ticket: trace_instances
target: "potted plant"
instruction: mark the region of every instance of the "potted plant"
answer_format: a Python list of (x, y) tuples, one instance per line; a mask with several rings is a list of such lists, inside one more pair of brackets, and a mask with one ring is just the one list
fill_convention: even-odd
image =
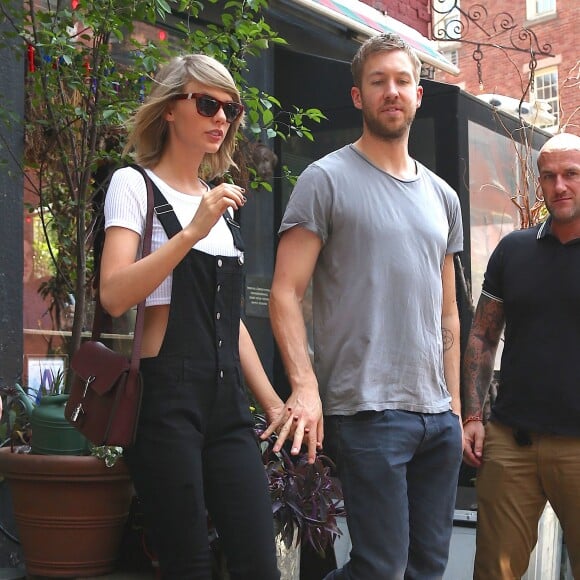
[[(269, 484), (273, 515), (279, 535), (286, 547), (307, 542), (321, 555), (333, 544), (340, 531), (337, 526), (336, 518), (344, 515), (342, 489), (339, 481), (332, 473), (336, 466), (328, 456), (319, 453), (312, 464), (308, 463), (306, 455), (291, 456), (284, 446), (279, 452), (272, 451), (277, 438), (275, 434), (261, 442), (262, 456)], [(256, 432), (258, 436), (266, 429), (266, 422), (263, 416), (256, 415)]]
[[(341, 533), (336, 519), (346, 516), (343, 504), (342, 488), (338, 479), (332, 475), (335, 465), (327, 455), (318, 454), (313, 464), (309, 464), (305, 453), (293, 458), (284, 447), (278, 452), (272, 451), (277, 438), (275, 434), (263, 441), (259, 440), (263, 462), (269, 486), (276, 536), (278, 563), (284, 580), (298, 580), (300, 576), (300, 548), (307, 545), (323, 558)], [(215, 563), (214, 580), (228, 580), (228, 575), (224, 557), (219, 544), (219, 538), (213, 529), (209, 529)], [(263, 415), (255, 413), (255, 432), (258, 437), (266, 430), (266, 421)]]
[[(8, 483), (11, 493), (14, 517), (25, 562), (27, 573), (42, 576), (71, 577), (95, 576), (110, 572), (115, 568), (121, 542), (133, 495), (132, 483), (119, 448), (89, 447), (63, 418), (62, 409), (65, 399), (58, 391), (46, 393), (34, 407), (25, 392), (17, 385), (1, 389), (6, 404), (3, 420), (5, 431), (4, 445), (0, 449), (0, 474)], [(61, 453), (54, 447), (62, 442), (65, 452)]]

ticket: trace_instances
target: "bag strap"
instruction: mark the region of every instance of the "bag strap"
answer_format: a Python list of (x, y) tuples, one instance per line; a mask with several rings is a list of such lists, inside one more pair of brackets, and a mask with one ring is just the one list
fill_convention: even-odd
[[(137, 165), (130, 165), (144, 176), (147, 190), (147, 208), (145, 228), (142, 247), (142, 257), (149, 255), (151, 251), (152, 228), (154, 205), (154, 198), (151, 180), (143, 168)], [(144, 324), (145, 304), (145, 299), (138, 304), (134, 333), (129, 375), (135, 376), (139, 370), (139, 365)], [(110, 327), (112, 320), (111, 316), (104, 309), (101, 303), (98, 288), (98, 279), (96, 285), (96, 301), (91, 340), (98, 340), (106, 324)]]

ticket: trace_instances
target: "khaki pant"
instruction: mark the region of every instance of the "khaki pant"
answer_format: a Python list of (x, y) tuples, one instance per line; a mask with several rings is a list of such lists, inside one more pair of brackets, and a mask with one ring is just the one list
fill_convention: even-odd
[(489, 423), (486, 427), (486, 435), (482, 465), (477, 476), (478, 518), (474, 580), (518, 580), (527, 570), (531, 553), (537, 541), (538, 522), (548, 499), (551, 504), (562, 526), (575, 578), (580, 579), (580, 438), (548, 435), (531, 434), (532, 445), (520, 446), (515, 442), (512, 429), (498, 423)]

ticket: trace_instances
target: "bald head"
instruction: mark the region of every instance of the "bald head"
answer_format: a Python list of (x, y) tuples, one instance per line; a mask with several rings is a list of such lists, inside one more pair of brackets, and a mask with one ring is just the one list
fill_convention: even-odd
[(538, 160), (538, 167), (541, 171), (541, 163), (543, 154), (562, 151), (575, 151), (580, 153), (580, 137), (576, 135), (568, 133), (561, 133), (555, 135), (546, 141), (540, 150)]
[(548, 140), (541, 149), (538, 159), (539, 181), (545, 204), (552, 219), (551, 226), (551, 233), (564, 243), (580, 238), (580, 137), (572, 134), (561, 133), (556, 135)]

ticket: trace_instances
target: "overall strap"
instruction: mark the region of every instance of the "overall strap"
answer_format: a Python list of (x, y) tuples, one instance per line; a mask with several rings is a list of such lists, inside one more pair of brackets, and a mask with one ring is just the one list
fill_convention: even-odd
[(130, 166), (142, 174), (146, 183), (150, 183), (152, 187), (154, 199), (154, 212), (162, 225), (168, 237), (171, 238), (183, 229), (182, 228), (176, 216), (172, 206), (163, 195), (156, 184), (150, 178), (146, 171), (140, 166), (136, 164), (131, 164)]
[(244, 252), (245, 246), (241, 233), (241, 229), (238, 221), (236, 221), (235, 216), (238, 211), (234, 212), (234, 218), (232, 218), (228, 210), (226, 210), (223, 215), (223, 219), (224, 218), (232, 235), (235, 247), (241, 252)]

